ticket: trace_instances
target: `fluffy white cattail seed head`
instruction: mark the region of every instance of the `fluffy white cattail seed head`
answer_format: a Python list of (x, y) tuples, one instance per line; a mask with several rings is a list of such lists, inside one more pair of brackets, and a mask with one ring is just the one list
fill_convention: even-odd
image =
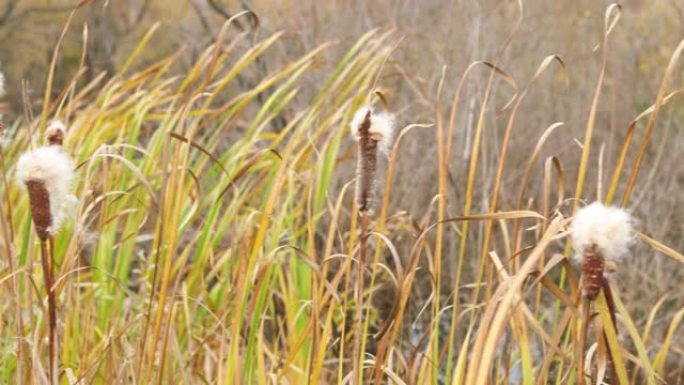
[(45, 141), (50, 145), (55, 145), (59, 146), (63, 145), (63, 141), (66, 134), (67, 127), (62, 121), (58, 120), (53, 120), (48, 126), (45, 133)]
[(0, 98), (4, 97), (6, 93), (5, 86), (5, 79), (4, 74), (0, 72)]
[(49, 202), (31, 202), (32, 206), (36, 203), (49, 206), (50, 220), (50, 225), (47, 231), (52, 235), (58, 232), (65, 219), (69, 217), (76, 204), (77, 200), (70, 192), (75, 177), (72, 159), (59, 146), (46, 146), (24, 153), (17, 162), (17, 178), (22, 185), (29, 186), (38, 182), (44, 187), (48, 194)]
[(614, 207), (608, 207), (599, 202), (595, 202), (577, 211), (570, 227), (572, 244), (575, 251), (574, 258), (581, 264), (584, 251), (594, 246), (605, 260), (616, 262), (626, 255), (629, 247), (634, 242), (634, 234), (633, 227), (634, 221), (630, 214), (624, 210)]
[(377, 158), (378, 149), (388, 155), (393, 141), (393, 128), (394, 120), (391, 114), (374, 114), (370, 108), (361, 108), (355, 115), (351, 123), (351, 132), (353, 137), (358, 143), (357, 174), (355, 198), (361, 216), (372, 215), (375, 201)]
[(391, 149), (394, 139), (394, 132), (395, 120), (394, 115), (387, 113), (374, 113), (372, 109), (365, 107), (357, 111), (351, 123), (351, 129), (352, 137), (356, 140), (360, 139), (359, 130), (365, 118), (369, 111), (371, 112), (371, 123), (369, 131), (372, 139), (378, 143), (378, 147), (384, 154), (388, 155)]

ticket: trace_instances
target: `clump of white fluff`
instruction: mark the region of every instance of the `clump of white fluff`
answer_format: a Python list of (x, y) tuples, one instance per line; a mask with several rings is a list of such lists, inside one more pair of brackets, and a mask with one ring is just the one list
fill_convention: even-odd
[(5, 78), (3, 73), (1, 71), (0, 73), (0, 98), (4, 97), (6, 93), (5, 86)]
[(627, 254), (628, 248), (634, 242), (633, 219), (629, 213), (624, 210), (614, 207), (608, 207), (599, 202), (595, 202), (577, 211), (570, 227), (572, 244), (575, 251), (576, 262), (581, 263), (584, 250), (594, 245), (607, 261), (617, 261)]
[(387, 113), (374, 113), (372, 109), (365, 107), (357, 111), (351, 123), (351, 129), (352, 135), (355, 140), (359, 140), (359, 131), (364, 121), (366, 116), (369, 112), (371, 113), (370, 122), (370, 127), (369, 131), (372, 139), (378, 143), (378, 147), (384, 154), (388, 155), (391, 149), (394, 139), (394, 132), (395, 120), (394, 115)]
[(77, 201), (76, 197), (70, 193), (71, 187), (75, 177), (73, 163), (69, 155), (57, 146), (46, 146), (25, 153), (20, 157), (17, 163), (16, 175), (21, 185), (25, 186), (28, 181), (38, 181), (43, 182), (49, 195), (52, 223), (49, 233), (55, 234), (73, 210)]
[(45, 136), (48, 140), (56, 135), (60, 135), (60, 133), (63, 138), (65, 136), (67, 129), (66, 125), (60, 120), (52, 120), (49, 124), (45, 132)]

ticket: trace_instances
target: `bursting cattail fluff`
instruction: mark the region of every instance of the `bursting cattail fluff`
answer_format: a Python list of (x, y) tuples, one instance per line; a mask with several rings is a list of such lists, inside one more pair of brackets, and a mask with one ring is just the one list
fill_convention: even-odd
[(66, 126), (62, 121), (58, 120), (53, 120), (48, 126), (45, 133), (45, 140), (48, 145), (62, 146), (66, 132)]
[(570, 227), (572, 245), (575, 252), (574, 260), (582, 265), (583, 276), (582, 281), (584, 295), (591, 300), (596, 298), (603, 282), (606, 261), (614, 263), (619, 261), (627, 254), (629, 246), (634, 242), (633, 220), (629, 213), (616, 207), (608, 207), (599, 202), (595, 202), (579, 210), (575, 216)]
[(375, 199), (377, 156), (378, 149), (388, 156), (393, 141), (394, 119), (391, 114), (374, 114), (370, 108), (361, 108), (355, 115), (351, 123), (351, 130), (352, 136), (358, 143), (357, 175), (355, 199), (360, 211), (363, 215), (371, 215)]
[(0, 73), (0, 98), (4, 97), (6, 93), (5, 86), (5, 78), (3, 73), (1, 71)]
[(73, 163), (70, 157), (59, 146), (46, 146), (24, 153), (17, 162), (17, 178), (28, 190), (34, 226), (39, 237), (43, 240), (55, 235), (75, 205), (76, 199), (70, 192), (71, 186), (74, 179)]

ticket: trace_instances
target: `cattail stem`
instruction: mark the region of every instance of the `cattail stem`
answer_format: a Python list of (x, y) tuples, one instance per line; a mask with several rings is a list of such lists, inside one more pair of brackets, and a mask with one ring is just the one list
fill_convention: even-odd
[[(595, 244), (585, 250), (583, 254), (582, 269), (583, 271), (582, 278), (584, 321), (582, 326), (581, 339), (580, 354), (583, 355), (588, 330), (590, 305), (592, 301), (596, 300), (601, 290), (603, 290), (606, 300), (610, 316), (610, 321), (614, 329), (617, 330), (615, 305), (612, 294), (609, 282), (604, 275), (605, 265), (605, 261)], [(608, 377), (611, 385), (617, 384), (616, 372), (614, 365), (613, 353), (608, 348)], [(583, 373), (584, 369), (584, 362), (583, 357), (580, 357), (578, 368), (579, 373), (578, 384), (582, 385), (584, 381)], [(608, 347), (608, 338), (604, 331), (603, 337), (606, 344)]]
[(56, 262), (55, 255), (55, 244), (54, 237), (51, 236), (49, 246), (50, 276), (50, 288), (48, 293), (50, 320), (51, 339), (53, 343), (51, 350), (52, 356), (51, 361), (54, 384), (59, 384), (59, 366), (57, 350), (57, 306), (56, 299), (57, 295), (56, 292), (57, 288), (55, 276), (55, 266)]
[[(602, 286), (610, 316), (610, 320), (613, 328), (617, 333), (616, 312), (615, 305), (611, 290), (610, 285), (607, 279), (603, 276), (602, 282)], [(608, 347), (608, 370), (609, 380), (611, 385), (617, 385), (617, 379), (613, 356), (613, 352)], [(607, 347), (608, 345), (608, 340), (607, 335), (604, 331), (604, 337)]]
[(358, 156), (357, 160), (355, 200), (361, 219), (361, 224), (357, 271), (357, 281), (355, 287), (355, 298), (356, 302), (355, 327), (356, 332), (354, 337), (353, 352), (353, 383), (357, 385), (363, 383), (363, 362), (365, 347), (365, 333), (363, 320), (364, 300), (364, 275), (366, 259), (366, 245), (368, 234), (368, 224), (369, 216), (372, 215), (375, 202), (376, 175), (379, 149), (387, 153), (393, 139), (393, 128), (394, 118), (388, 114), (373, 114), (371, 108), (363, 108), (356, 113), (351, 125), (353, 138), (358, 141)]
[(581, 298), (582, 306), (583, 321), (580, 326), (580, 335), (578, 353), (578, 385), (584, 385), (585, 381), (585, 359), (584, 354), (587, 336), (588, 336), (588, 329), (590, 317), (591, 305), (590, 300), (584, 297)]
[(363, 384), (363, 353), (361, 350), (363, 335), (363, 319), (362, 321), (363, 309), (364, 273), (366, 254), (366, 244), (368, 220), (366, 213), (362, 213), (361, 218), (361, 224), (359, 250), (357, 266), (357, 284), (355, 288), (355, 294), (356, 310), (355, 319), (356, 331), (354, 339), (353, 354), (353, 371), (354, 379), (353, 383), (356, 385)]
[(54, 247), (53, 240), (50, 238), (50, 252), (48, 249), (48, 240), (41, 240), (40, 245), (43, 272), (48, 299), (48, 312), (47, 316), (48, 320), (49, 348), (49, 382), (52, 384), (57, 384), (57, 375), (56, 371), (57, 367), (56, 356), (56, 303), (53, 284), (54, 284), (54, 264), (52, 259)]
[(584, 321), (582, 324), (580, 347), (580, 358), (578, 368), (579, 373), (578, 384), (582, 385), (584, 382), (584, 353), (590, 320), (591, 302), (595, 301), (599, 294), (604, 282), (604, 276), (605, 262), (603, 257), (599, 251), (596, 244), (592, 244), (583, 251), (582, 260), (582, 298), (584, 314)]
[(355, 288), (355, 300), (356, 304), (355, 319), (355, 332), (353, 348), (353, 384), (358, 385), (363, 383), (363, 337), (363, 304), (364, 276), (368, 215), (372, 213), (372, 208), (374, 201), (378, 142), (371, 136), (371, 111), (367, 110), (362, 122), (358, 128), (358, 147), (356, 193), (355, 199), (361, 218), (360, 241), (357, 268), (357, 280)]

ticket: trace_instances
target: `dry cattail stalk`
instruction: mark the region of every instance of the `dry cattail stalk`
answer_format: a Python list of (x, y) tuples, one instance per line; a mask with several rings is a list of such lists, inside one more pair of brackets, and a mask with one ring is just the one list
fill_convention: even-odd
[(626, 211), (613, 207), (608, 207), (596, 201), (578, 211), (573, 221), (570, 229), (572, 242), (575, 253), (574, 258), (582, 267), (583, 275), (582, 282), (584, 296), (591, 300), (596, 299), (604, 280), (604, 271), (607, 264), (613, 268), (626, 254), (634, 239), (633, 228), (633, 219)]
[(34, 217), (34, 225), (41, 239), (55, 234), (73, 209), (76, 198), (70, 194), (70, 188), (74, 178), (74, 173), (71, 158), (58, 146), (49, 146), (25, 153), (21, 156), (17, 164), (17, 178), (28, 189), (32, 213)]
[(66, 132), (66, 126), (62, 121), (56, 120), (50, 123), (47, 128), (45, 134), (45, 141), (50, 145), (62, 146)]
[(384, 153), (388, 154), (393, 141), (394, 119), (392, 115), (388, 114), (374, 114), (372, 110), (368, 108), (362, 108), (355, 115), (351, 123), (352, 137), (359, 142), (357, 165), (356, 202), (362, 215), (372, 215), (375, 200), (377, 157), (378, 148)]
[[(590, 303), (596, 299), (601, 291), (604, 291), (613, 328), (617, 327), (615, 317), (615, 307), (609, 282), (604, 273), (615, 271), (619, 262), (627, 253), (628, 249), (634, 238), (633, 231), (633, 219), (626, 211), (613, 207), (608, 207), (599, 202), (595, 202), (579, 210), (575, 216), (570, 228), (572, 244), (575, 251), (574, 258), (582, 267), (582, 287), (583, 295), (586, 300), (583, 306), (585, 318), (583, 322), (581, 344), (584, 346), (586, 340), (590, 315)], [(612, 352), (608, 351), (608, 382), (612, 384), (616, 381)], [(580, 384), (584, 384), (584, 366), (582, 353), (583, 347), (580, 352), (580, 362), (578, 366)], [(607, 342), (606, 332), (603, 337)]]
[(368, 216), (372, 215), (375, 198), (377, 159), (378, 148), (387, 155), (389, 151), (393, 140), (393, 116), (388, 114), (374, 114), (370, 108), (361, 108), (355, 115), (351, 123), (351, 129), (352, 137), (359, 142), (358, 148), (356, 194), (355, 200), (361, 215), (361, 228), (359, 250), (359, 256), (357, 266), (357, 282), (354, 295), (356, 300), (355, 322), (356, 328), (352, 353), (353, 371), (353, 384), (361, 384), (362, 376), (362, 362), (363, 354), (361, 347), (362, 329), (363, 289), (364, 285), (363, 272), (365, 262), (367, 230), (368, 226)]

